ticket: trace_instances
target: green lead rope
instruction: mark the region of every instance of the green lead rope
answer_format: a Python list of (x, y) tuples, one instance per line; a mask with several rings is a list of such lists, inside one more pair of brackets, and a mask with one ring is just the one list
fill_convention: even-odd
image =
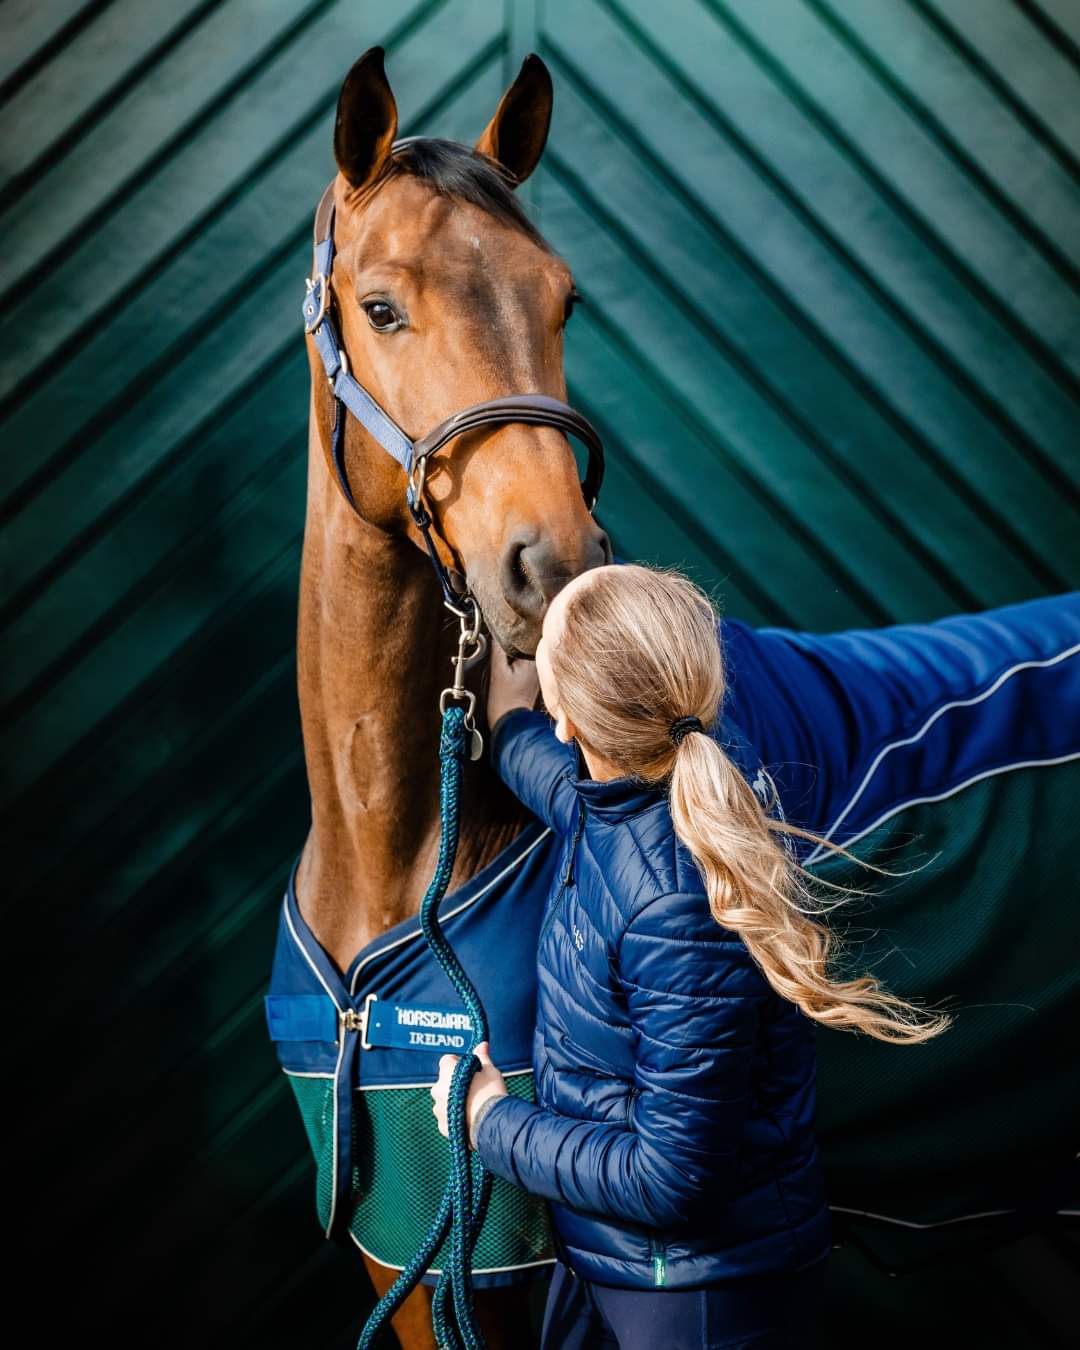
[(467, 1008), (473, 1033), (468, 1052), (459, 1057), (448, 1092), (448, 1120), (450, 1147), (450, 1175), (437, 1214), (420, 1249), (375, 1306), (361, 1333), (357, 1350), (371, 1350), (397, 1310), (427, 1270), (450, 1230), (452, 1234), (451, 1256), (436, 1285), (432, 1303), (432, 1327), (440, 1350), (486, 1350), (486, 1344), (474, 1320), (471, 1260), (487, 1210), (493, 1178), (476, 1153), (470, 1157), (467, 1134), (466, 1105), (470, 1082), (481, 1061), (472, 1052), (476, 1045), (488, 1039), (487, 1019), (481, 1001), (440, 927), (437, 910), (451, 879), (459, 835), (459, 797), (468, 736), (463, 706), (451, 705), (444, 711), (440, 740), (440, 847), (437, 868), (419, 911), (422, 934)]

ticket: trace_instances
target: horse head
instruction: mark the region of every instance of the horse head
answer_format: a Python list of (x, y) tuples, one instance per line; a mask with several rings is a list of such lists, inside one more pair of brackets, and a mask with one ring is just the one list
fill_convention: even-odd
[[(529, 55), (474, 147), (438, 138), (397, 139), (397, 110), (379, 47), (370, 49), (351, 68), (340, 90), (335, 127), (333, 297), (341, 343), (351, 374), (410, 441), (419, 441), (459, 410), (514, 395), (542, 395), (565, 404), (564, 329), (577, 299), (572, 272), (531, 223), (514, 192), (536, 167), (546, 142), (552, 109), (551, 77), (540, 58)], [(425, 461), (422, 488), (438, 560), (475, 595), (490, 633), (510, 655), (534, 654), (547, 604), (579, 572), (612, 561), (611, 544), (584, 499), (574, 453), (560, 427), (502, 420), (471, 427)], [(358, 419), (348, 417), (339, 455), (356, 512), (369, 524), (427, 547), (406, 499), (407, 473)], [(309, 330), (317, 415), (324, 430), (334, 422), (333, 396)]]

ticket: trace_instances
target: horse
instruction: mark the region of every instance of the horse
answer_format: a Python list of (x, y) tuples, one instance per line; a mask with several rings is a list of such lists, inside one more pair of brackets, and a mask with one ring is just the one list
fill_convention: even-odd
[[(406, 473), (358, 419), (346, 417), (337, 473), (331, 447), (338, 414), (324, 363), (310, 330), (306, 338), (311, 371), (306, 512), (298, 597), (297, 682), (312, 823), (295, 867), (296, 899), (305, 922), (340, 972), (373, 940), (416, 913), (436, 865), (439, 835), (439, 699), (458, 642), (414, 517), (406, 507)], [(474, 146), (429, 137), (397, 142), (397, 111), (380, 48), (371, 48), (351, 67), (340, 89), (333, 138), (334, 300), (347, 367), (399, 428), (415, 439), (463, 407), (526, 392), (565, 403), (564, 328), (577, 297), (571, 270), (529, 221), (513, 190), (534, 171), (547, 141), (553, 97), (550, 75), (537, 55), (527, 57)], [(488, 632), (511, 659), (534, 656), (547, 606), (563, 585), (584, 570), (613, 561), (612, 545), (583, 497), (573, 450), (560, 426), (498, 421), (472, 427), (426, 466), (424, 486), (432, 545), (457, 590), (474, 594)], [(481, 758), (467, 766), (451, 892), (483, 869), (519, 836), (531, 816)], [(490, 1347), (520, 1344), (529, 1317), (527, 1284), (476, 1289), (476, 1318)], [(392, 1326), (406, 1350), (431, 1348), (430, 1286), (418, 1284), (395, 1315)], [(364, 1253), (365, 1268), (379, 1296), (398, 1273)], [(483, 686), (486, 662), (471, 670), (470, 681)]]

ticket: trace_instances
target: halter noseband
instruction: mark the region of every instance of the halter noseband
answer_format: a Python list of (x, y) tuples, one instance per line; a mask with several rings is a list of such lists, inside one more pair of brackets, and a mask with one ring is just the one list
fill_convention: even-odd
[[(462, 602), (472, 597), (457, 595), (436, 551), (429, 531), (433, 522), (423, 503), (423, 486), (427, 457), (467, 431), (510, 422), (552, 426), (579, 439), (587, 448), (589, 459), (582, 491), (590, 513), (595, 507), (604, 471), (603, 445), (596, 431), (581, 413), (559, 400), (540, 393), (513, 394), (462, 408), (414, 443), (351, 373), (334, 322), (330, 282), (334, 255), (333, 227), (335, 207), (332, 180), (322, 195), (315, 215), (313, 267), (303, 304), (304, 331), (311, 335), (321, 358), (334, 399), (334, 418), (331, 436), (331, 461), (340, 489), (353, 510), (359, 514), (346, 474), (344, 451), (345, 408), (354, 415), (376, 441), (400, 463), (407, 473), (406, 500), (414, 520), (423, 535), (448, 608), (463, 618)], [(405, 140), (394, 142), (394, 151), (405, 144)]]

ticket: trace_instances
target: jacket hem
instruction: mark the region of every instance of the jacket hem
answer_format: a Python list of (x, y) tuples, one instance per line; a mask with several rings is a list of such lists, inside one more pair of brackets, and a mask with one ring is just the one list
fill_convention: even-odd
[[(791, 1232), (796, 1242), (790, 1259), (778, 1265), (776, 1259), (776, 1233), (765, 1234), (751, 1245), (740, 1239), (731, 1248), (691, 1254), (678, 1254), (672, 1241), (666, 1244), (664, 1290), (692, 1289), (730, 1280), (792, 1272), (809, 1266), (827, 1257), (832, 1247), (831, 1214), (827, 1207)], [(633, 1260), (594, 1252), (568, 1244), (560, 1233), (557, 1248), (564, 1248), (577, 1275), (591, 1282), (619, 1288), (656, 1290), (654, 1267), (650, 1259)]]

